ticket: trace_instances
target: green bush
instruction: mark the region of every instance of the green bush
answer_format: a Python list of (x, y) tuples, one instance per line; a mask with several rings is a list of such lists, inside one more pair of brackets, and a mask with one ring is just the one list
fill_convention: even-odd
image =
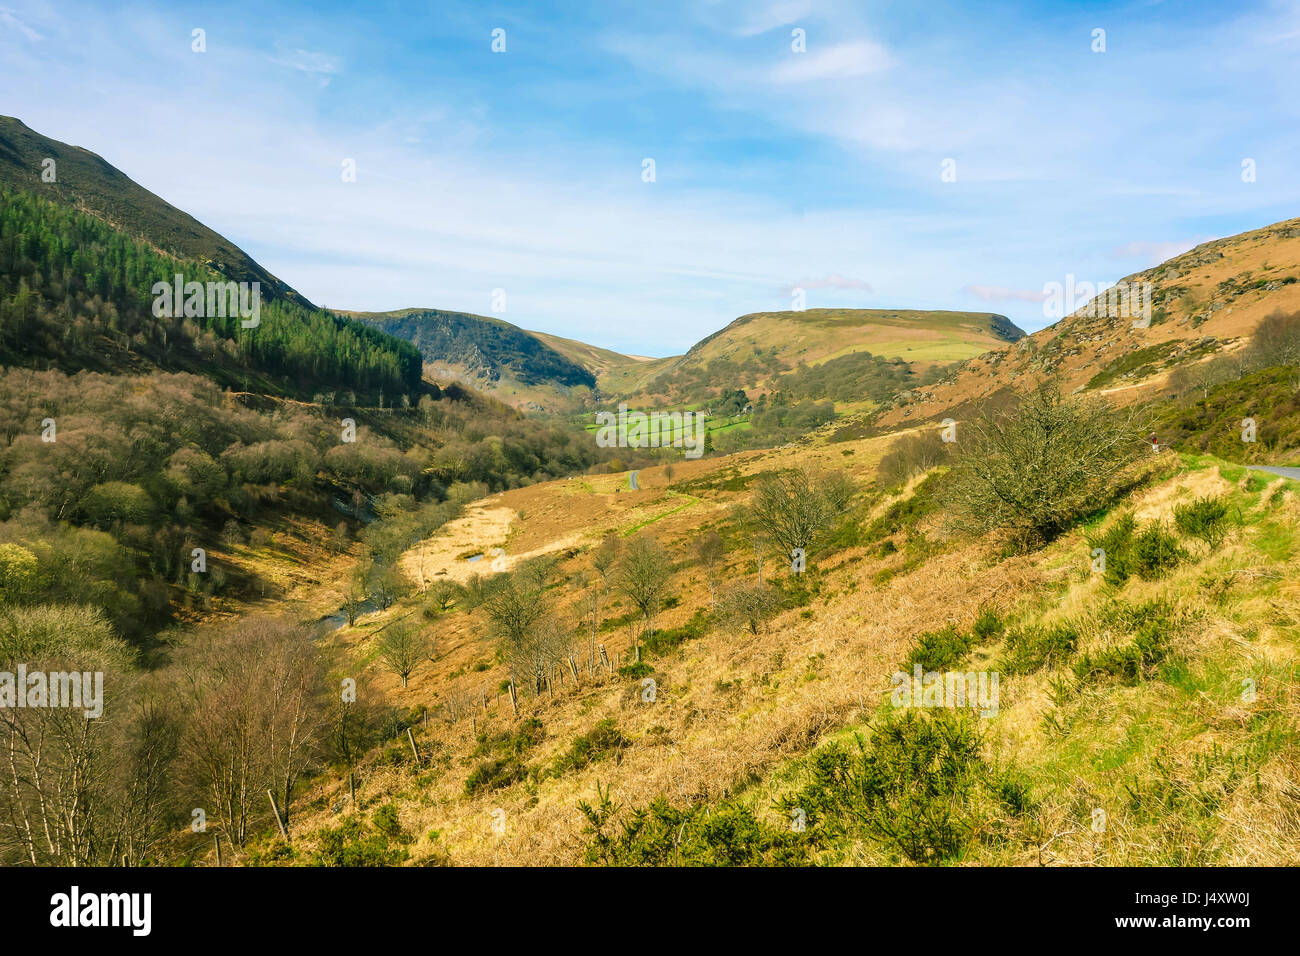
[(944, 671), (952, 668), (968, 653), (975, 641), (972, 634), (962, 632), (954, 625), (950, 624), (938, 630), (926, 632), (920, 636), (918, 643), (912, 650), (905, 663), (905, 668), (910, 672), (918, 663), (924, 671)]
[(1229, 508), (1226, 497), (1218, 496), (1197, 497), (1191, 502), (1175, 506), (1174, 513), (1175, 526), (1180, 533), (1203, 541), (1213, 550), (1222, 543), (1227, 531), (1227, 520)]
[(1119, 586), (1135, 575), (1145, 580), (1155, 580), (1161, 578), (1187, 557), (1187, 553), (1162, 522), (1153, 522), (1145, 526), (1139, 525), (1132, 513), (1126, 512), (1118, 517), (1103, 534), (1088, 537), (1091, 548), (1100, 548), (1104, 553), (1104, 576), (1108, 583)]
[(660, 796), (647, 807), (634, 811), (616, 827), (613, 820), (619, 809), (610, 798), (607, 790), (600, 790), (600, 799), (594, 806), (584, 801), (578, 806), (588, 822), (584, 832), (591, 838), (585, 856), (587, 863), (621, 866), (748, 866), (803, 865), (810, 863), (814, 840), (810, 833), (771, 825), (759, 819), (752, 810), (729, 800), (719, 804), (695, 803), (679, 809)]
[(971, 716), (944, 711), (928, 714), (909, 709), (900, 717), (891, 716), (873, 731), (869, 743), (858, 738), (856, 751), (837, 743), (820, 749), (811, 756), (811, 782), (781, 803), (787, 810), (804, 810), (809, 824), (830, 839), (852, 839), (860, 834), (880, 842), (894, 853), (918, 863), (936, 863), (960, 858), (976, 835), (996, 840), (1010, 818), (1022, 815), (1030, 807), (1026, 788), (1017, 778), (988, 764), (982, 756), (982, 739)]
[(337, 828), (325, 828), (318, 832), (318, 845), (309, 862), (316, 866), (371, 867), (398, 865), (407, 859), (408, 854), (406, 848), (390, 846), (388, 838), (382, 833), (373, 833), (368, 831), (362, 819), (354, 817), (346, 820)]
[(1169, 601), (1157, 599), (1137, 605), (1132, 605), (1116, 602), (1106, 606), (1098, 616), (1096, 627), (1103, 636), (1116, 632), (1133, 635), (1132, 641), (1121, 644), (1112, 644), (1092, 653), (1084, 653), (1074, 663), (1074, 674), (1079, 681), (1088, 683), (1112, 679), (1131, 686), (1151, 677), (1161, 664), (1168, 658), (1172, 641), (1187, 620), (1187, 615)]
[(1079, 628), (1075, 622), (1066, 621), (1054, 624), (1027, 624), (1008, 633), (1001, 665), (1002, 671), (1009, 675), (1033, 673), (1043, 667), (1059, 667), (1074, 654), (1079, 640)]
[(465, 791), (469, 795), (501, 789), (523, 780), (527, 775), (527, 769), (516, 757), (489, 760), (479, 764), (466, 780)]
[(1001, 614), (993, 607), (984, 607), (978, 614), (972, 630), (975, 643), (985, 643), (1001, 636), (1005, 631), (1006, 626)]
[(676, 628), (660, 630), (643, 639), (641, 646), (645, 652), (661, 656), (675, 649), (683, 643), (700, 638), (707, 632), (707, 615), (702, 609), (698, 609), (686, 624)]
[(622, 750), (631, 745), (631, 741), (624, 736), (613, 719), (605, 718), (600, 721), (586, 734), (576, 738), (568, 752), (559, 759), (552, 771), (557, 776), (572, 770), (580, 769), (611, 756), (618, 756)]

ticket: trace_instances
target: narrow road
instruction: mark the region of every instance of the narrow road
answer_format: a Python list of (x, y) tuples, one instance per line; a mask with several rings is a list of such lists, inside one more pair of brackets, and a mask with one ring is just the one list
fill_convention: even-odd
[(633, 470), (630, 474), (629, 478), (631, 490), (639, 490), (638, 477), (639, 471)]
[(1251, 470), (1262, 471), (1295, 480), (1300, 480), (1300, 467), (1251, 466), (1246, 466)]

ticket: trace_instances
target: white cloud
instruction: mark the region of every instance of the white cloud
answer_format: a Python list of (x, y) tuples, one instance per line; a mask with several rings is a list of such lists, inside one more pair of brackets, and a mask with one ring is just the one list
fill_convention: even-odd
[(987, 302), (1021, 301), (1026, 302), (1044, 302), (1047, 298), (1047, 294), (1043, 292), (1025, 289), (1018, 289), (997, 285), (986, 285), (974, 284), (963, 287), (961, 291)]
[(820, 80), (853, 78), (884, 71), (892, 65), (892, 56), (883, 46), (873, 41), (862, 40), (843, 43), (820, 49), (810, 39), (808, 53), (790, 53), (788, 61), (777, 66), (770, 73), (771, 81), (778, 84), (797, 84)]
[(341, 63), (339, 58), (325, 53), (298, 49), (282, 52), (270, 58), (271, 62), (307, 73), (331, 75), (339, 73)]
[(793, 295), (795, 289), (802, 289), (806, 291), (822, 289), (832, 289), (846, 291), (858, 291), (868, 293), (873, 291), (872, 285), (864, 280), (849, 278), (836, 274), (831, 274), (820, 278), (804, 278), (793, 284), (780, 289), (777, 294), (783, 297), (788, 297)]
[(0, 24), (21, 34), (28, 40), (34, 42), (41, 40), (41, 35), (16, 16), (13, 11), (8, 8), (0, 8)]
[(1116, 259), (1142, 259), (1152, 266), (1184, 253), (1213, 237), (1200, 237), (1202, 238), (1168, 241), (1133, 241), (1111, 249), (1109, 253), (1110, 257)]

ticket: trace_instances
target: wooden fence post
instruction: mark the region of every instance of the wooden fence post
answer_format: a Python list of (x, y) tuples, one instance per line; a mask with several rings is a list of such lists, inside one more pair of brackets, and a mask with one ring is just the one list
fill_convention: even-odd
[(517, 695), (515, 684), (512, 679), (509, 684), (509, 694), (514, 714), (517, 718), (518, 714)]
[(419, 752), (415, 742), (411, 728), (408, 726), (407, 731), (408, 740), (410, 744), (417, 766), (419, 766), (421, 762)]
[(290, 841), (287, 830), (283, 821), (272, 790), (268, 788), (266, 792), (272, 806), (279, 829), (286, 842)]

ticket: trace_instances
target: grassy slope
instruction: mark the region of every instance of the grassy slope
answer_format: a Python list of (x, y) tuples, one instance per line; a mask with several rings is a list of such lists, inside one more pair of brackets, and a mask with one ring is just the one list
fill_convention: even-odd
[[(610, 719), (630, 744), (606, 759), (466, 797), (465, 781), (483, 762), (483, 734), (512, 733), (520, 726), (494, 692), (505, 673), (476, 617), (455, 611), (433, 621), (439, 659), (419, 669), (404, 692), (390, 675), (376, 674), (380, 689), (405, 706), (462, 706), (459, 721), (432, 721), (419, 738), (434, 762), (418, 772), (393, 749), (389, 761), (365, 767), (362, 809), (394, 800), (414, 859), (483, 863), (578, 863), (587, 841), (576, 805), (607, 783), (620, 804), (634, 809), (663, 794), (675, 805), (735, 798), (777, 828), (783, 822), (774, 800), (803, 781), (809, 750), (878, 720), (891, 673), (906, 659), (920, 633), (951, 623), (968, 628), (980, 607), (992, 603), (1012, 620), (1095, 615), (1106, 597), (1136, 603), (1164, 595), (1193, 614), (1194, 622), (1178, 634), (1169, 664), (1134, 686), (1101, 681), (1053, 704), (1048, 671), (1003, 678), (1000, 714), (985, 723), (987, 757), (1013, 765), (1028, 783), (1038, 809), (1020, 825), (1018, 841), (976, 845), (970, 860), (991, 863), (1296, 863), (1300, 818), (1296, 803), (1296, 640), (1300, 626), (1300, 543), (1294, 530), (1300, 509), (1294, 486), (1210, 458), (1161, 458), (1154, 480), (1127, 503), (1143, 521), (1167, 516), (1174, 503), (1207, 493), (1229, 494), (1239, 519), (1225, 545), (1213, 552), (1185, 540), (1191, 555), (1168, 579), (1131, 581), (1116, 592), (1089, 573), (1089, 547), (1081, 529), (1035, 555), (1001, 559), (982, 543), (945, 539), (937, 515), (895, 536), (896, 554), (852, 542), (820, 561), (820, 584), (810, 604), (787, 611), (758, 637), (715, 630), (649, 660), (659, 686), (656, 702), (643, 704), (636, 679), (584, 675), (579, 689), (566, 682), (552, 698), (521, 701), (521, 715), (542, 722), (523, 759), (534, 770), (556, 769), (577, 741)], [(688, 497), (670, 494), (661, 468), (642, 471), (640, 493), (623, 490), (622, 475), (554, 482), (502, 494), (473, 508), (510, 510), (509, 532), (490, 522), (492, 541), (454, 540), (441, 560), (453, 563), (467, 549), (503, 544), (510, 556), (587, 548), (607, 530), (624, 531), (650, 524), (679, 559), (700, 527), (721, 527), (733, 541), (724, 580), (753, 574), (752, 556), (728, 528), (727, 506), (745, 497), (753, 474), (795, 461), (842, 465), (866, 479), (889, 441), (866, 439), (679, 464), (672, 483)], [(680, 602), (662, 616), (660, 628), (681, 628), (709, 596), (697, 570), (684, 563), (670, 589)], [(298, 813), (300, 855), (312, 847), (311, 831), (333, 819), (323, 810), (342, 793), (338, 780), (322, 780)], [(890, 862), (878, 843), (854, 838), (823, 850), (825, 862)], [(338, 636), (363, 661), (386, 615), (376, 615)], [(993, 667), (1006, 648), (996, 642), (975, 650), (960, 669)], [(612, 657), (628, 651), (628, 628), (620, 625), (600, 635)], [(1101, 836), (1090, 828), (1092, 811), (1100, 806), (1111, 821)], [(1259, 687), (1255, 701), (1242, 700), (1241, 681), (1249, 676)], [(581, 552), (561, 562), (570, 574), (586, 565)], [(889, 503), (881, 500), (858, 518), (865, 525)], [(497, 808), (507, 815), (504, 835), (491, 828)], [(629, 609), (615, 597), (606, 614), (617, 619)], [(475, 704), (480, 688), (487, 691), (488, 713)]]
[(1030, 378), (1054, 375), (1070, 390), (1090, 385), (1128, 401), (1152, 397), (1174, 368), (1214, 353), (1238, 350), (1262, 319), (1275, 311), (1300, 311), (1300, 219), (1295, 219), (1210, 242), (1123, 280), (1153, 283), (1151, 327), (1134, 329), (1130, 318), (1086, 317), (1077, 312), (1020, 341), (965, 362), (950, 382), (922, 390), (916, 400), (898, 404), (882, 414), (878, 422), (885, 427), (937, 418), (963, 404)]

